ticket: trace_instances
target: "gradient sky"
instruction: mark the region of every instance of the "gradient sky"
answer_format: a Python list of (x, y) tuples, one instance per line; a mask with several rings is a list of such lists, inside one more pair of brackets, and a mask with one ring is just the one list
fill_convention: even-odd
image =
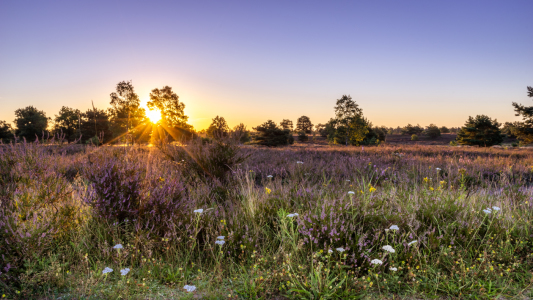
[(501, 122), (518, 120), (511, 105), (513, 101), (533, 106), (525, 87), (533, 84), (533, 1), (407, 1), (200, 1), (40, 1), (0, 0), (0, 120), (13, 121), (15, 109), (33, 105), (53, 117), (63, 105), (87, 111), (93, 101), (98, 108), (109, 107), (109, 95), (120, 81), (131, 79), (142, 101), (147, 101), (151, 89), (170, 85), (187, 107), (185, 111), (195, 129), (205, 129), (216, 115), (224, 116), (231, 127), (243, 121), (250, 128), (271, 119), (279, 123), (284, 118), (294, 120), (306, 114), (314, 124), (327, 122), (334, 114), (335, 100), (349, 93), (374, 125), (403, 126), (407, 124), (461, 126), (470, 115), (485, 114)]

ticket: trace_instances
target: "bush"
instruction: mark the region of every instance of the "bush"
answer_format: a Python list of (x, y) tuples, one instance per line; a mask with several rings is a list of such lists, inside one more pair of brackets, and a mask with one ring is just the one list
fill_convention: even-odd
[(260, 145), (269, 146), (273, 147), (286, 145), (294, 143), (294, 139), (291, 134), (289, 130), (284, 130), (278, 127), (272, 120), (269, 120), (263, 124), (259, 126), (254, 128), (258, 133), (255, 137), (255, 143)]
[(414, 134), (411, 136), (411, 140), (414, 141), (418, 141), (419, 139), (418, 135)]
[(422, 133), (423, 132), (423, 128), (418, 125), (414, 126), (410, 124), (408, 124), (408, 125), (401, 129), (402, 135), (417, 135)]
[(304, 131), (300, 131), (298, 134), (298, 141), (301, 142), (305, 142), (309, 140), (309, 139), (305, 132)]
[(439, 128), (435, 125), (433, 124), (429, 124), (431, 125), (427, 126), (424, 132), (424, 134), (433, 139), (438, 137), (441, 136), (441, 132)]

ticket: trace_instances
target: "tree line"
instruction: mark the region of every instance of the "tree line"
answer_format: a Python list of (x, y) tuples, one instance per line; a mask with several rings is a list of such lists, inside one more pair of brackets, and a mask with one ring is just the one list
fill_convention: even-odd
[[(249, 131), (242, 123), (230, 129), (225, 119), (217, 115), (208, 128), (197, 132), (187, 122), (189, 117), (184, 114), (185, 103), (179, 101), (179, 96), (168, 86), (152, 90), (147, 105), (149, 109), (155, 109), (161, 113), (161, 120), (155, 124), (149, 121), (144, 108), (140, 107), (140, 101), (130, 80), (117, 83), (115, 91), (110, 94), (110, 107), (106, 110), (93, 107), (84, 112), (64, 105), (53, 119), (46, 116), (45, 112), (31, 106), (15, 110), (15, 128), (5, 121), (0, 121), (0, 139), (5, 142), (17, 137), (29, 140), (41, 137), (44, 134), (58, 135), (70, 142), (92, 143), (97, 144), (114, 142), (145, 143), (163, 136), (172, 140), (185, 139), (204, 134), (206, 141), (235, 135), (243, 143), (251, 143), (268, 146), (288, 145), (294, 143), (293, 133), (297, 134), (298, 141), (305, 142), (312, 136), (319, 135), (327, 139), (329, 143), (343, 145), (378, 145), (384, 141), (387, 135), (396, 134), (411, 135), (413, 140), (417, 140), (420, 134), (431, 138), (437, 138), (444, 133), (457, 133), (456, 139), (452, 144), (487, 146), (500, 144), (504, 137), (516, 138), (523, 144), (533, 143), (533, 106), (529, 107), (512, 102), (516, 115), (524, 117), (522, 122), (507, 122), (503, 125), (485, 115), (468, 118), (463, 127), (439, 127), (434, 124), (424, 127), (409, 124), (403, 127), (391, 128), (375, 126), (363, 115), (363, 111), (350, 95), (344, 95), (335, 102), (334, 115), (327, 123), (314, 125), (308, 116), (297, 118), (296, 127), (290, 119), (283, 119), (279, 125), (270, 119)], [(533, 87), (527, 86), (528, 96), (533, 98)]]

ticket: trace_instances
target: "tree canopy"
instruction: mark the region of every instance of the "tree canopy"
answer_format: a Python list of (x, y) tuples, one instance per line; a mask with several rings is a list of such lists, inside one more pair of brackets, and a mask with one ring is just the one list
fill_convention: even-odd
[(110, 102), (111, 106), (108, 110), (110, 120), (112, 125), (111, 128), (115, 137), (122, 135), (128, 132), (134, 135), (142, 131), (141, 130), (140, 125), (147, 122), (144, 108), (140, 107), (140, 101), (138, 96), (135, 92), (131, 81), (122, 81), (117, 84), (116, 88), (116, 92), (112, 92), (110, 95), (111, 100)]
[(174, 92), (170, 86), (165, 86), (160, 89), (157, 88), (152, 90), (150, 94), (150, 101), (146, 102), (149, 109), (156, 109), (160, 111), (162, 116), (162, 120), (165, 125), (169, 127), (176, 128), (180, 128), (189, 130), (192, 129), (192, 125), (187, 124), (188, 118), (189, 117), (184, 114), (185, 104), (179, 101), (179, 96)]
[(285, 130), (289, 130), (292, 131), (294, 127), (293, 126), (293, 122), (291, 120), (287, 119), (283, 119), (282, 123), (281, 121), (280, 124), (281, 128)]
[[(525, 144), (533, 143), (533, 106), (524, 106), (515, 102), (512, 103), (512, 104), (516, 113), (515, 116), (522, 116), (523, 122), (518, 123), (514, 131), (517, 138), (521, 140)], [(533, 87), (529, 86), (527, 88), (528, 93), (528, 97), (533, 97)]]
[(18, 137), (27, 139), (28, 140), (32, 140), (38, 137), (40, 138), (47, 128), (48, 124), (49, 118), (47, 118), (45, 112), (39, 110), (32, 106), (28, 106), (28, 107), (15, 110), (15, 114), (16, 118), (14, 122), (16, 127), (15, 133)]
[(313, 126), (313, 125), (311, 122), (309, 117), (305, 116), (300, 116), (302, 117), (298, 118), (296, 127), (296, 131), (301, 132), (308, 134), (312, 132)]
[(292, 135), (288, 129), (282, 129), (276, 125), (276, 123), (271, 120), (269, 120), (258, 127), (252, 128), (259, 133), (255, 136), (255, 142), (260, 145), (269, 146), (279, 146), (291, 144), (295, 141)]
[(71, 108), (64, 106), (60, 110), (58, 115), (55, 115), (54, 122), (54, 133), (57, 134), (62, 133), (67, 141), (72, 141), (79, 137), (80, 122), (81, 112), (77, 109)]
[(9, 140), (13, 139), (14, 136), (13, 135), (11, 125), (9, 124), (5, 121), (0, 121), (0, 141), (4, 142)]
[(477, 115), (475, 118), (469, 117), (464, 126), (459, 131), (456, 138), (458, 144), (467, 145), (474, 145), (487, 147), (500, 144), (503, 140), (499, 127), (500, 125), (495, 118), (494, 120), (485, 115)]
[(227, 136), (229, 132), (229, 127), (226, 121), (223, 117), (216, 116), (212, 121), (212, 122), (206, 131), (207, 135), (210, 137), (215, 138), (219, 138)]

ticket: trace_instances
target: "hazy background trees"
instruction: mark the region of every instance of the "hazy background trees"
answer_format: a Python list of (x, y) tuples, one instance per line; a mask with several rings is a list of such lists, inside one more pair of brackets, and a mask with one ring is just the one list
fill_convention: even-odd
[(422, 133), (430, 138), (434, 139), (440, 136), (441, 136), (441, 130), (434, 124), (430, 124), (430, 125), (426, 127), (426, 129)]
[(10, 124), (9, 124), (5, 121), (0, 121), (0, 142), (7, 142), (13, 139), (14, 137), (12, 128)]
[(293, 123), (292, 121), (287, 119), (283, 119), (282, 123), (281, 121), (280, 124), (281, 128), (285, 130), (290, 130), (292, 133), (294, 126), (293, 128)]
[(216, 116), (212, 121), (212, 122), (206, 131), (207, 136), (213, 138), (219, 138), (228, 136), (229, 131), (229, 127), (226, 121), (223, 117)]
[(313, 126), (309, 117), (305, 116), (301, 116), (297, 121), (296, 130), (298, 132), (302, 132), (306, 134), (310, 134), (312, 132)]
[(80, 137), (81, 114), (80, 110), (71, 108), (64, 105), (56, 116), (55, 114), (53, 132), (55, 135), (62, 134), (67, 141), (71, 142)]
[(269, 146), (279, 146), (291, 144), (295, 141), (291, 133), (288, 129), (283, 129), (277, 126), (276, 123), (269, 119), (268, 121), (259, 126), (253, 128), (257, 133), (254, 139), (255, 143), (260, 145)]
[(24, 138), (30, 141), (34, 141), (37, 137), (41, 138), (43, 134), (47, 134), (48, 123), (49, 119), (44, 111), (41, 111), (32, 106), (28, 106), (28, 107), (15, 110), (15, 127), (16, 125), (15, 134), (20, 138)]

